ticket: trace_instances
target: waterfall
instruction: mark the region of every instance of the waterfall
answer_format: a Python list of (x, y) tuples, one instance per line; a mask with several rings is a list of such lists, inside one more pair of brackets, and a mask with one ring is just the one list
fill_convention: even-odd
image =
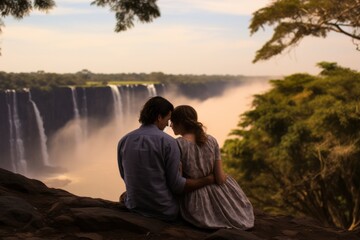
[(77, 96), (75, 87), (70, 87), (70, 88), (72, 92), (73, 109), (74, 113), (74, 119), (76, 120), (80, 119), (80, 116), (78, 108), (77, 100)]
[(81, 125), (80, 118), (79, 110), (77, 102), (77, 95), (75, 87), (70, 87), (72, 94), (73, 110), (74, 114), (75, 132), (74, 130), (75, 138), (76, 143), (80, 143), (82, 139), (83, 134), (82, 133), (82, 129)]
[(131, 113), (132, 108), (131, 103), (132, 103), (132, 99), (134, 91), (133, 89), (133, 85), (127, 85), (127, 89), (128, 89), (126, 96), (126, 105), (127, 103), (126, 107), (127, 113), (126, 111), (126, 116), (130, 116), (132, 112)]
[(154, 84), (148, 84), (146, 85), (148, 90), (149, 96), (149, 97), (153, 97), (157, 95), (157, 92)]
[(12, 170), (13, 172), (17, 172), (16, 164), (16, 160), (15, 151), (16, 153), (15, 144), (15, 140), (13, 128), (14, 123), (13, 125), (12, 115), (13, 117), (12, 110), (10, 100), (9, 98), (11, 98), (11, 92), (12, 91), (8, 90), (6, 92), (6, 99), (8, 111), (9, 130), (10, 136), (9, 140), (10, 146), (10, 151)]
[(128, 114), (130, 115), (134, 113), (135, 105), (134, 105), (136, 101), (136, 94), (135, 85), (131, 85), (129, 86), (130, 88), (130, 92), (128, 98), (129, 102), (128, 100), (128, 106), (129, 112)]
[(81, 114), (83, 118), (83, 128), (82, 134), (83, 132), (83, 137), (84, 139), (87, 138), (87, 130), (88, 124), (87, 120), (88, 118), (87, 101), (86, 92), (86, 88), (82, 88), (83, 91), (82, 100)]
[(123, 116), (121, 120), (124, 126), (126, 126), (128, 125), (130, 120), (129, 117), (130, 115), (131, 117), (131, 109), (132, 111), (131, 104), (131, 89), (133, 88), (128, 85), (125, 86), (120, 88), (120, 93), (122, 97), (123, 100), (122, 105), (124, 110), (123, 111)]
[(17, 167), (17, 172), (21, 173), (26, 174), (27, 165), (27, 161), (25, 159), (25, 153), (23, 139), (22, 126), (19, 118), (18, 111), (18, 107), (17, 102), (16, 93), (17, 92), (13, 91), (13, 109), (12, 114), (13, 112), (13, 118), (15, 137), (16, 157), (17, 161), (15, 162), (19, 164)]
[(32, 104), (34, 112), (36, 119), (37, 126), (39, 131), (40, 141), (41, 152), (42, 156), (43, 164), (47, 166), (49, 166), (49, 157), (47, 147), (46, 141), (47, 143), (47, 138), (45, 132), (43, 121), (39, 111), (36, 104), (32, 99), (31, 97), (31, 93), (29, 90), (29, 102)]
[(121, 122), (121, 118), (123, 115), (122, 109), (122, 105), (120, 93), (118, 86), (113, 85), (109, 85), (110, 89), (111, 88), (114, 105), (114, 111), (115, 119), (117, 124)]
[(27, 162), (25, 159), (25, 153), (23, 140), (22, 126), (19, 117), (18, 112), (18, 108), (16, 94), (15, 90), (7, 90), (6, 93), (6, 97), (8, 108), (9, 117), (8, 118), (9, 122), (10, 142), (10, 152), (11, 158), (12, 168), (15, 173), (19, 173), (26, 174), (27, 170)]

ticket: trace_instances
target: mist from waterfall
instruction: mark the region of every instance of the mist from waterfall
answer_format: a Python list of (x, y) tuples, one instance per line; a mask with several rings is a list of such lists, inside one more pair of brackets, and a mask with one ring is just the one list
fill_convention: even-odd
[[(55, 140), (51, 145), (52, 153), (56, 153), (51, 155), (56, 164), (63, 166), (68, 171), (52, 176), (43, 176), (39, 178), (49, 186), (54, 187), (61, 188), (77, 195), (95, 197), (117, 201), (119, 196), (125, 189), (125, 185), (119, 174), (117, 163), (117, 144), (120, 138), (128, 132), (133, 130), (139, 126), (138, 117), (139, 106), (132, 106), (131, 104), (136, 97), (129, 86), (126, 92), (122, 92), (121, 87), (117, 87), (112, 91), (114, 103), (119, 99), (122, 101), (116, 106), (123, 106), (123, 114), (127, 117), (122, 119), (123, 123), (120, 129), (117, 128), (118, 121), (115, 113), (112, 121), (105, 125), (91, 130), (92, 134), (85, 139), (77, 146), (76, 150), (64, 147)], [(236, 127), (239, 120), (239, 114), (251, 108), (251, 104), (254, 94), (258, 94), (269, 89), (269, 85), (267, 81), (256, 81), (251, 83), (227, 90), (220, 96), (210, 98), (204, 101), (194, 100), (179, 96), (176, 92), (165, 91), (163, 96), (172, 102), (176, 106), (182, 104), (187, 104), (193, 106), (198, 112), (199, 120), (206, 126), (208, 134), (213, 135), (218, 141), (221, 148), (230, 131)], [(71, 136), (75, 122), (72, 122), (56, 133), (56, 138), (61, 142)], [(171, 128), (166, 128), (165, 132), (175, 137)], [(119, 98), (117, 98), (117, 90), (119, 90)], [(148, 90), (149, 97), (153, 94)], [(136, 109), (136, 112), (130, 111)]]

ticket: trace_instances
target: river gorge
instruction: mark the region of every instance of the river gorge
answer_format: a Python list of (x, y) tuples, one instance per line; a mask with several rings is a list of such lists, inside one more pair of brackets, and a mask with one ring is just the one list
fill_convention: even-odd
[[(267, 79), (262, 78), (237, 82), (212, 82), (204, 84), (146, 84), (94, 87), (67, 87), (55, 88), (49, 91), (44, 91), (33, 89), (24, 89), (20, 91), (7, 90), (0, 93), (0, 167), (33, 178), (41, 180), (51, 187), (64, 189), (78, 195), (96, 197), (111, 200), (117, 200), (119, 195), (124, 191), (124, 185), (119, 175), (116, 158), (116, 149), (118, 140), (127, 132), (139, 126), (137, 119), (140, 110), (144, 102), (151, 96), (160, 95), (170, 100), (174, 105), (185, 104), (192, 105), (198, 111), (199, 119), (207, 128), (207, 132), (217, 138), (221, 146), (232, 129), (236, 127), (239, 120), (239, 115), (251, 107), (252, 96), (268, 90), (270, 86)], [(171, 128), (165, 128), (168, 134), (173, 135)]]

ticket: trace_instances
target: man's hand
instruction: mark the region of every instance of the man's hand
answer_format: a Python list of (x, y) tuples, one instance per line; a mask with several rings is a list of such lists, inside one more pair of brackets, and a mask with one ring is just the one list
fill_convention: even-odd
[(186, 179), (186, 182), (183, 193), (185, 193), (193, 191), (203, 187), (207, 185), (213, 184), (215, 183), (215, 179), (214, 174), (211, 174), (207, 176), (202, 178), (196, 179)]

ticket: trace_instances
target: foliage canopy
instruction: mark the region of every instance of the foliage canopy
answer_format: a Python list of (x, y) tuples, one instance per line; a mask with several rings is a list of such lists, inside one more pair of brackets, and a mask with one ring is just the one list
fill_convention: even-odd
[(319, 62), (322, 71), (318, 77), (307, 74), (296, 74), (288, 76), (281, 80), (271, 80), (273, 88), (265, 94), (255, 96), (253, 103), (253, 109), (244, 113), (241, 117), (238, 127), (232, 133), (235, 138), (226, 140), (223, 149), (225, 166), (230, 174), (234, 175), (252, 200), (256, 207), (275, 213), (308, 215), (319, 220), (328, 225), (352, 229), (360, 227), (360, 101), (360, 73), (349, 69), (340, 67), (335, 63)]
[(154, 19), (160, 16), (160, 11), (156, 3), (158, 0), (95, 0), (90, 4), (103, 7), (110, 6), (110, 10), (115, 12), (115, 16), (117, 21), (115, 31), (117, 32), (124, 31), (134, 26), (134, 20), (138, 19), (141, 22), (150, 22)]
[(266, 60), (276, 55), (280, 54), (287, 48), (295, 46), (305, 37), (309, 36), (320, 37), (326, 37), (328, 33), (333, 32), (343, 34), (351, 38), (356, 46), (357, 50), (360, 50), (359, 46), (360, 34), (360, 0), (354, 0), (276, 0), (267, 6), (254, 12), (249, 26), (251, 34), (255, 33), (266, 26), (274, 26), (274, 31), (271, 39), (264, 44), (257, 52), (253, 62), (261, 60)]

